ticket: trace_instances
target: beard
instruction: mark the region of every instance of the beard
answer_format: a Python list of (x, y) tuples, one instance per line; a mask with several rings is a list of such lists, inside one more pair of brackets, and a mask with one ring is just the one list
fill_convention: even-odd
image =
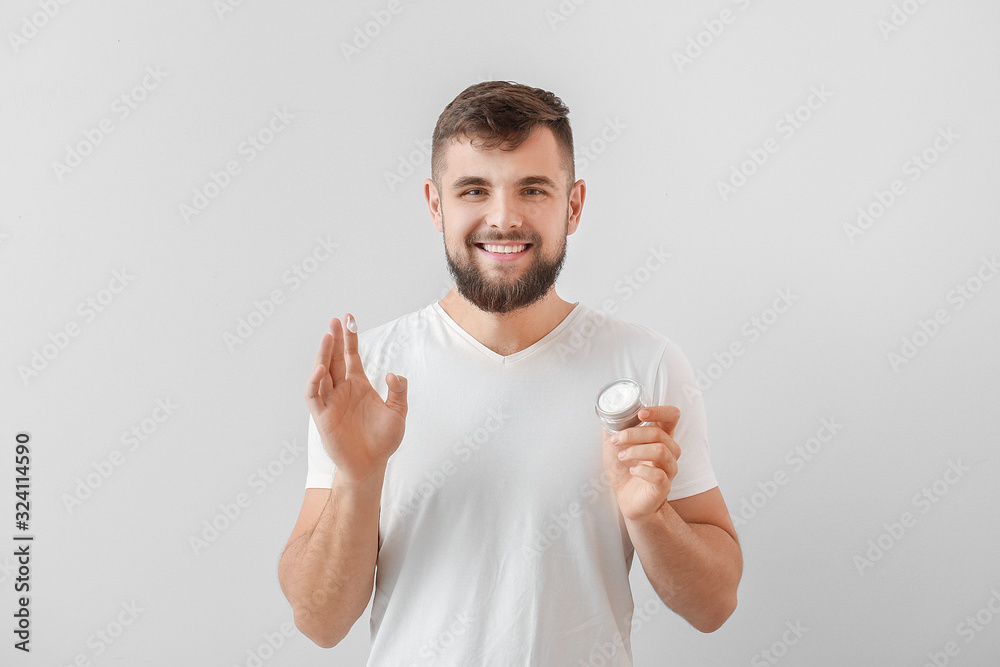
[[(567, 245), (568, 215), (564, 225), (563, 241), (557, 257), (550, 260), (545, 257), (545, 250), (538, 235), (523, 237), (517, 234), (507, 237), (492, 237), (475, 240), (470, 237), (466, 238), (463, 246), (455, 256), (451, 255), (445, 241), (445, 251), (449, 271), (454, 279), (458, 293), (482, 311), (499, 314), (505, 314), (528, 306), (542, 299), (555, 283), (565, 261)], [(488, 279), (475, 255), (480, 252), (475, 243), (516, 242), (530, 243), (531, 263), (518, 277), (511, 279), (506, 276), (517, 270), (512, 263), (494, 263), (503, 276), (496, 279)], [(444, 231), (444, 217), (442, 212), (442, 228)]]

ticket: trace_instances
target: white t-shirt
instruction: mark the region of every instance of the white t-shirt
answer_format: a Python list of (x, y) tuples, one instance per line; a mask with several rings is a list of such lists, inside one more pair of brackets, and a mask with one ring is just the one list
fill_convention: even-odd
[[(690, 366), (680, 349), (663, 335), (578, 304), (558, 326), (530, 347), (506, 357), (493, 352), (464, 330), (436, 303), (359, 334), (359, 351), (366, 374), (383, 400), (387, 395), (386, 372), (398, 373), (408, 379), (408, 412), (403, 440), (388, 461), (381, 501), (379, 549), (371, 621), (370, 666), (441, 666), (632, 665), (630, 633), (633, 604), (628, 575), (635, 552), (602, 463), (602, 428), (594, 408), (597, 390), (613, 379), (629, 376), (641, 383), (655, 405), (677, 405), (682, 413), (674, 434), (682, 452), (668, 499), (675, 500), (717, 487), (710, 461), (703, 404)], [(335, 470), (310, 415), (307, 487), (331, 488)]]

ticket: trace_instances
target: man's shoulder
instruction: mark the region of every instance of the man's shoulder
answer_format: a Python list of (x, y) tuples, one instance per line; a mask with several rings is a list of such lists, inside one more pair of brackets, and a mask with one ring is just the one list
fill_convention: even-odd
[(434, 309), (435, 304), (431, 303), (416, 310), (404, 314), (368, 329), (364, 329), (358, 333), (359, 348), (364, 349), (389, 344), (400, 339), (407, 339), (422, 331), (427, 330), (429, 324), (436, 316)]
[(581, 303), (584, 309), (575, 328), (582, 333), (586, 330), (590, 330), (592, 336), (600, 335), (606, 337), (611, 341), (656, 347), (661, 349), (667, 344), (671, 342), (668, 336), (648, 326), (627, 320), (600, 309), (596, 309)]

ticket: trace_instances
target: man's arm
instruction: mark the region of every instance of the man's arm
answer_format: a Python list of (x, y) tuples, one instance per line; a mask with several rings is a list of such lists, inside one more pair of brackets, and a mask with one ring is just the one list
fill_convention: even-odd
[(279, 562), (279, 583), (294, 612), (294, 621), (299, 630), (318, 645), (325, 648), (333, 647), (345, 637), (367, 606), (373, 590), (378, 548), (380, 502), (385, 469), (381, 468), (357, 484), (346, 484), (339, 473), (335, 474), (331, 490), (308, 488), (299, 517)]
[(604, 433), (604, 462), (633, 545), (654, 588), (665, 604), (703, 632), (711, 632), (719, 628), (735, 610), (737, 587), (742, 574), (742, 553), (726, 505), (718, 487), (683, 499), (667, 501), (682, 451), (673, 436), (681, 411), (675, 406), (652, 406), (640, 410), (639, 417), (649, 425), (632, 427), (612, 435)]
[(396, 451), (404, 434), (407, 409), (407, 378), (392, 373), (386, 374), (387, 397), (384, 401), (371, 384), (361, 362), (357, 324), (349, 312), (344, 320), (330, 319), (330, 333), (324, 333), (304, 395), (314, 429), (309, 432), (310, 471), (314, 460), (327, 459), (327, 465), (316, 464), (334, 471), (331, 489), (308, 489), (297, 521), (279, 563), (278, 581), (293, 610), (296, 627), (317, 644), (328, 649), (342, 640), (367, 606), (373, 587), (378, 550), (380, 501), (388, 459)]
[(714, 632), (730, 617), (737, 605), (736, 590), (742, 574), (742, 555), (737, 536), (720, 490), (716, 488), (679, 500), (666, 502), (653, 514), (634, 520), (626, 518), (625, 522), (632, 542), (652, 586), (664, 603), (702, 632)]

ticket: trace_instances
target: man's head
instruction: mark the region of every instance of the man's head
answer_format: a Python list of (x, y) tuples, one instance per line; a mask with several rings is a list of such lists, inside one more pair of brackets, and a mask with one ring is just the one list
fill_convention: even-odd
[(524, 142), (537, 127), (548, 127), (555, 137), (561, 152), (562, 164), (567, 173), (567, 190), (572, 187), (575, 177), (572, 130), (568, 118), (569, 108), (551, 92), (511, 82), (499, 81), (488, 81), (469, 86), (445, 107), (438, 120), (432, 136), (431, 177), (440, 191), (442, 174), (446, 167), (446, 154), (450, 142), (455, 139), (473, 140), (474, 147), (486, 149), (514, 150)]
[[(530, 305), (549, 293), (565, 259), (567, 235), (576, 231), (585, 193), (584, 181), (574, 182), (572, 135), (566, 106), (550, 92), (513, 83), (493, 81), (470, 86), (445, 108), (434, 130), (432, 152), (432, 179), (425, 181), (425, 194), (436, 228), (443, 233), (448, 264), (460, 294), (483, 311), (505, 313)], [(510, 254), (490, 252), (483, 244), (528, 244), (524, 251)], [(449, 214), (446, 232), (445, 211)]]

